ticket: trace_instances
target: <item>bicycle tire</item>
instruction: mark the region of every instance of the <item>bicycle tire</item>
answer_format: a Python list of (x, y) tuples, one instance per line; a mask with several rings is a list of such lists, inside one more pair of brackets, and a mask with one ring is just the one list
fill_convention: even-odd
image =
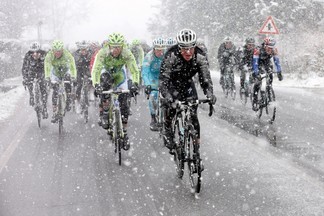
[(193, 136), (192, 132), (189, 132), (188, 137), (187, 149), (188, 153), (188, 162), (187, 160), (189, 178), (190, 184), (193, 191), (193, 192), (198, 193), (200, 193), (201, 187), (201, 175), (200, 158), (198, 153), (196, 156), (196, 158), (194, 158), (194, 145), (193, 140), (194, 134)]

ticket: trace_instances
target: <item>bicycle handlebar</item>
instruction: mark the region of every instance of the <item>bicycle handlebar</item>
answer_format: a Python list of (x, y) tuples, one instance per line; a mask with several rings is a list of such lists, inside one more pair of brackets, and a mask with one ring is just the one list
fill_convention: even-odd
[(197, 105), (200, 104), (209, 103), (209, 114), (207, 115), (211, 116), (212, 116), (212, 115), (214, 111), (214, 109), (213, 104), (212, 104), (210, 99), (208, 97), (207, 99), (191, 100), (193, 99), (184, 101), (178, 101), (177, 104), (178, 107), (182, 105), (191, 106)]
[(106, 91), (102, 91), (101, 94), (117, 94), (128, 93), (131, 91), (129, 90), (111, 90), (113, 89)]

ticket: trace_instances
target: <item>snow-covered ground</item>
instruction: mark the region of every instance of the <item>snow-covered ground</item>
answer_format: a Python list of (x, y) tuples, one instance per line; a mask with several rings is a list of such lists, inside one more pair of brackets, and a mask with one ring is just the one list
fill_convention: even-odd
[[(19, 104), (19, 100), (24, 97), (29, 97), (28, 91), (23, 88), (22, 84), (22, 78), (20, 77), (10, 79), (4, 80), (0, 85), (0, 123), (6, 119), (13, 114), (14, 108)], [(284, 76), (284, 80), (280, 83), (276, 78), (273, 84), (275, 86), (291, 87), (306, 88), (324, 88), (324, 77), (311, 77), (307, 79), (303, 80), (299, 80), (295, 78)], [(211, 74), (218, 78), (219, 73), (218, 71), (212, 71)], [(2, 91), (3, 88), (9, 88), (11, 87), (15, 87), (10, 90), (5, 92)], [(240, 77), (236, 76), (237, 83)], [(24, 103), (22, 108), (26, 108)], [(214, 85), (218, 85), (215, 82)]]

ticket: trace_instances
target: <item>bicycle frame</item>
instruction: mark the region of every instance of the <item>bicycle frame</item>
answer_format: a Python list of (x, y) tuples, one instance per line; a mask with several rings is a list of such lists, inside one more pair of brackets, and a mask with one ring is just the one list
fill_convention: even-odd
[[(119, 152), (118, 153), (119, 159), (119, 165), (121, 165), (121, 149), (122, 147), (121, 142), (123, 142), (124, 136), (123, 126), (121, 117), (120, 106), (118, 99), (118, 96), (123, 93), (128, 93), (131, 91), (127, 90), (109, 90), (107, 91), (103, 91), (102, 94), (105, 94), (110, 95), (110, 99), (108, 107), (108, 124), (112, 126), (112, 128), (108, 127), (107, 132), (111, 137), (112, 140), (115, 145), (115, 153)], [(104, 109), (105, 111), (105, 106)]]

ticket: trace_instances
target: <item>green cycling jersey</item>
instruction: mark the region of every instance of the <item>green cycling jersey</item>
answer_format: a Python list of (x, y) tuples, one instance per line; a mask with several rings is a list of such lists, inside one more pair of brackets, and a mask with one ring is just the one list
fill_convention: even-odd
[(67, 71), (70, 71), (71, 75), (72, 78), (76, 78), (76, 67), (75, 63), (74, 58), (70, 52), (65, 49), (64, 48), (62, 56), (60, 58), (56, 58), (53, 51), (52, 50), (48, 52), (45, 58), (44, 66), (45, 74), (45, 78), (50, 78), (52, 69), (53, 69), (53, 74), (58, 77), (63, 77)]
[(100, 83), (100, 77), (102, 70), (106, 70), (107, 71), (112, 68), (114, 68), (116, 72), (118, 73), (113, 75), (114, 79), (114, 84), (121, 83), (127, 78), (123, 75), (122, 68), (125, 65), (130, 72), (132, 76), (132, 79), (134, 83), (139, 83), (139, 71), (134, 57), (130, 50), (129, 50), (124, 44), (123, 49), (118, 57), (113, 57), (109, 48), (109, 46), (101, 48), (96, 57), (92, 71), (92, 82), (94, 86)]

